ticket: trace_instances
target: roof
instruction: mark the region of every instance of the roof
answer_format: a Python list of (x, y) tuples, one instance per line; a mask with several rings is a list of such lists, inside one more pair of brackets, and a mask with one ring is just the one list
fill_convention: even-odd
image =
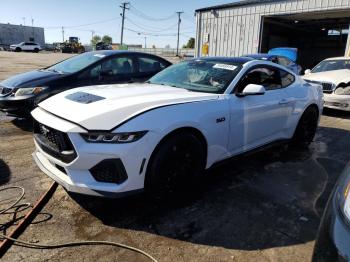
[(200, 58), (195, 58), (191, 60), (201, 60), (212, 61), (221, 62), (236, 63), (243, 64), (250, 61), (254, 60), (254, 59), (247, 57), (198, 57)]
[(100, 50), (96, 51), (91, 51), (91, 53), (100, 54), (102, 54), (108, 56), (117, 54), (132, 53), (137, 53), (139, 52), (135, 52), (126, 50)]
[(265, 53), (259, 53), (257, 54), (252, 54), (244, 55), (244, 57), (250, 57), (256, 59), (267, 59), (276, 55), (272, 55)]
[(233, 7), (237, 7), (249, 5), (259, 4), (263, 3), (276, 2), (283, 1), (281, 0), (240, 0), (242, 1), (238, 1), (231, 3), (218, 5), (207, 7), (201, 8), (194, 11), (197, 12), (206, 11), (228, 8)]
[(333, 57), (325, 59), (326, 60), (350, 60), (350, 57), (344, 57), (346, 56), (342, 57)]
[(107, 56), (109, 56), (119, 54), (139, 54), (146, 55), (150, 56), (157, 57), (159, 58), (167, 61), (167, 60), (161, 57), (154, 54), (147, 53), (143, 52), (134, 51), (124, 50), (98, 50), (94, 51), (90, 51), (89, 53), (100, 54)]

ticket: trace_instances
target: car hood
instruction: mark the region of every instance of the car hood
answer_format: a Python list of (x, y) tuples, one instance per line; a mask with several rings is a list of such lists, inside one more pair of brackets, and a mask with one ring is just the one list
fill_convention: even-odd
[(44, 70), (34, 70), (36, 71), (32, 71), (16, 75), (9, 78), (1, 82), (0, 81), (0, 85), (5, 87), (12, 88), (28, 87), (32, 87), (40, 85), (45, 85), (49, 81), (50, 81), (65, 77), (66, 75)]
[(320, 82), (328, 82), (336, 84), (334, 85), (338, 85), (341, 83), (346, 83), (350, 82), (350, 70), (348, 69), (343, 69), (341, 70), (335, 70), (323, 72), (315, 73), (311, 73), (307, 75), (303, 76), (303, 79), (308, 80)]
[(56, 95), (46, 100), (39, 104), (41, 108), (55, 115), (78, 124), (83, 127), (89, 130), (111, 130), (131, 118), (151, 109), (170, 105), (200, 101), (207, 100), (218, 99), (219, 95), (199, 92), (192, 92), (185, 89), (159, 85), (144, 83), (142, 84), (128, 84), (95, 86), (78, 88), (66, 91)]

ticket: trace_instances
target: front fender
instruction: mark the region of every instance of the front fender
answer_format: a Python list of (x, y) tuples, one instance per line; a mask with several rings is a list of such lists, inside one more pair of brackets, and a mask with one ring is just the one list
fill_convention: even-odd
[[(112, 132), (128, 132), (146, 130), (149, 132), (143, 139), (148, 139), (149, 151), (149, 156), (162, 139), (170, 133), (178, 129), (186, 127), (194, 128), (201, 132), (206, 140), (208, 145), (207, 164), (209, 168), (213, 163), (226, 157), (229, 155), (227, 149), (229, 133), (229, 118), (228, 101), (225, 99), (218, 99), (216, 100), (201, 101), (161, 107), (146, 112), (128, 121)], [(216, 120), (220, 118), (226, 120), (219, 122)]]

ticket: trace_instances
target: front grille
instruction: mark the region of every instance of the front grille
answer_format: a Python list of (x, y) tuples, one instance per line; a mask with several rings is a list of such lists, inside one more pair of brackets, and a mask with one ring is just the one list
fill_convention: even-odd
[(322, 86), (324, 94), (325, 93), (332, 93), (334, 91), (335, 87), (336, 86), (332, 83), (325, 82), (321, 82), (312, 80), (305, 79), (305, 81), (308, 81), (306, 82), (317, 84)]
[(1, 86), (0, 87), (0, 94), (5, 95), (9, 94), (10, 92), (11, 94), (12, 89), (10, 88), (5, 87)]
[(334, 86), (334, 84), (330, 83), (322, 82), (321, 84), (323, 88), (323, 91), (327, 93), (329, 93), (333, 92)]
[(73, 161), (77, 156), (73, 146), (67, 134), (47, 126), (38, 122), (34, 119), (34, 137), (37, 142), (42, 149), (48, 154), (66, 163)]

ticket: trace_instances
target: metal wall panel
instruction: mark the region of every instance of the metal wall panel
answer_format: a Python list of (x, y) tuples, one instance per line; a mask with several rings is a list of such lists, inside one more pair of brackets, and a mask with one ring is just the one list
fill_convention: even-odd
[(256, 53), (258, 49), (261, 27), (261, 18), (266, 15), (288, 14), (302, 12), (312, 12), (325, 10), (350, 9), (350, 0), (283, 0), (279, 1), (240, 6), (229, 7), (222, 9), (200, 11), (196, 14), (198, 19), (196, 36), (197, 42), (195, 55), (200, 57), (203, 44), (205, 44), (205, 35), (209, 35), (209, 56), (237, 56), (249, 53)]
[(12, 44), (18, 44), (21, 42), (30, 42), (31, 38), (34, 38), (34, 42), (38, 43), (39, 44), (43, 47), (45, 46), (45, 41), (44, 28), (18, 25), (6, 24), (0, 24), (0, 46), (8, 46)]

